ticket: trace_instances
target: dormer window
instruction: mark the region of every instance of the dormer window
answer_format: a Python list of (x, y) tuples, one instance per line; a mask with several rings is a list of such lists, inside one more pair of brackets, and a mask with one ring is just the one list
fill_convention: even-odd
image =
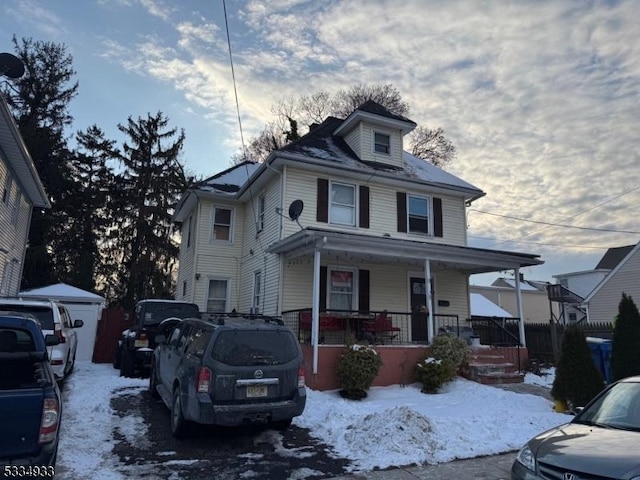
[(387, 134), (376, 132), (374, 132), (374, 153), (390, 154), (390, 136)]

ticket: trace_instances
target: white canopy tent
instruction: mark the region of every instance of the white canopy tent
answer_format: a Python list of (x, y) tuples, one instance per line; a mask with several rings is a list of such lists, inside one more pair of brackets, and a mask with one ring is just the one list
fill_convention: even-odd
[(92, 359), (97, 329), (98, 321), (105, 304), (105, 299), (99, 295), (62, 283), (20, 292), (19, 296), (25, 298), (44, 298), (58, 301), (64, 305), (68, 310), (72, 320), (81, 319), (84, 323), (83, 327), (76, 330), (78, 338), (78, 347), (76, 355), (76, 359), (82, 361), (91, 361)]

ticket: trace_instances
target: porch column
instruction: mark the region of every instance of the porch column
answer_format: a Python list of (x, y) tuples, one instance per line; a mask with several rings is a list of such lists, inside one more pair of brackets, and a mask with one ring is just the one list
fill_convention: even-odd
[(516, 296), (519, 322), (519, 330), (520, 342), (522, 347), (526, 347), (525, 331), (523, 314), (522, 301), (520, 279), (520, 269), (516, 268), (514, 271), (515, 275)]
[(313, 291), (312, 298), (312, 315), (311, 338), (313, 354), (313, 373), (314, 375), (318, 373), (318, 354), (319, 332), (319, 310), (320, 288), (320, 250), (317, 246), (314, 252), (313, 286), (312, 284)]
[(431, 344), (433, 340), (434, 336), (434, 330), (433, 303), (431, 287), (431, 278), (430, 261), (427, 257), (425, 260), (425, 286), (426, 304), (429, 312), (428, 317), (427, 331), (428, 335), (428, 343)]

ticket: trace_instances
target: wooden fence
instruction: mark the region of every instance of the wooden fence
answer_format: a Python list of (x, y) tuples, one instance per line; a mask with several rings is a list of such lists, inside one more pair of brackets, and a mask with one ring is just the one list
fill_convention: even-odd
[[(566, 325), (554, 323), (555, 324), (533, 324), (525, 323), (525, 337), (530, 359), (536, 359), (540, 362), (545, 363), (555, 363), (562, 341), (563, 336), (566, 329)], [(608, 339), (612, 339), (613, 327), (611, 323), (591, 323), (581, 325), (581, 327), (587, 337), (596, 337)]]

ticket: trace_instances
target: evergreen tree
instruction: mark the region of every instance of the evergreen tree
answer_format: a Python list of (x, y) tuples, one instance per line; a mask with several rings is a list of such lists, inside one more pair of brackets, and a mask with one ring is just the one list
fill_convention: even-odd
[(632, 297), (623, 293), (622, 298), (619, 304), (619, 312), (615, 324), (613, 333), (611, 366), (612, 370), (612, 380), (615, 381), (629, 376), (640, 375), (640, 315), (637, 307), (633, 301)]
[(123, 167), (123, 173), (117, 176), (114, 194), (111, 198), (115, 223), (106, 236), (106, 247), (110, 254), (110, 265), (114, 272), (114, 281), (110, 287), (123, 307), (131, 309), (137, 300), (145, 298), (166, 298), (172, 296), (174, 288), (174, 271), (177, 261), (179, 247), (174, 237), (173, 210), (181, 194), (188, 187), (188, 180), (179, 159), (185, 136), (183, 131), (167, 129), (168, 119), (160, 112), (134, 121), (130, 116), (126, 125), (119, 124), (119, 128), (128, 138), (121, 150), (115, 152)]
[(52, 205), (49, 211), (35, 209), (32, 214), (32, 220), (29, 237), (29, 244), (26, 255), (21, 288), (33, 288), (57, 281), (54, 253), (59, 251), (56, 245), (67, 219), (66, 208), (63, 198), (69, 189), (67, 161), (69, 156), (64, 131), (71, 123), (72, 119), (67, 106), (77, 93), (78, 84), (72, 82), (75, 72), (72, 66), (72, 59), (64, 45), (24, 39), (20, 43), (14, 35), (13, 42), (16, 54), (24, 63), (26, 72), (24, 76), (10, 83), (5, 83), (3, 92), (11, 108), (22, 136)]
[(596, 366), (589, 348), (583, 331), (578, 325), (570, 325), (566, 330), (562, 342), (560, 358), (556, 367), (556, 374), (551, 393), (553, 398), (561, 401), (570, 406), (584, 406), (604, 388), (604, 379), (601, 372)]
[(60, 280), (93, 292), (96, 286), (96, 278), (98, 274), (103, 275), (98, 248), (101, 239), (105, 237), (112, 214), (109, 210), (108, 198), (113, 187), (114, 175), (108, 163), (113, 157), (114, 141), (105, 139), (103, 131), (94, 124), (85, 131), (78, 132), (76, 136), (78, 147), (71, 157), (69, 167), (72, 181), (64, 202), (73, 206), (73, 211), (69, 213), (64, 235), (59, 238), (58, 268), (56, 272)]

